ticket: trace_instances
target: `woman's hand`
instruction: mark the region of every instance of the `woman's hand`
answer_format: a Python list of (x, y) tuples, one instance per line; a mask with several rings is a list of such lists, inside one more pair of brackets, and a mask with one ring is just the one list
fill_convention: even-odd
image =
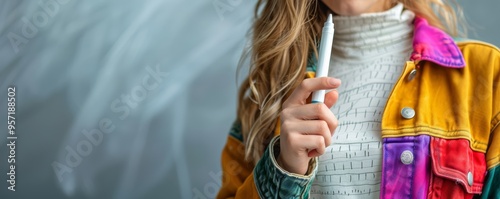
[(326, 147), (330, 145), (332, 135), (338, 124), (337, 119), (330, 109), (336, 102), (338, 98), (338, 92), (335, 90), (328, 92), (325, 96), (325, 103), (307, 104), (307, 100), (313, 91), (320, 90), (335, 89), (341, 84), (340, 80), (329, 77), (323, 77), (321, 78), (313, 78), (305, 79), (293, 92), (287, 100), (283, 103), (282, 110), (280, 114), (281, 123), (280, 154), (277, 161), (280, 166), (289, 172), (304, 175), (308, 169), (310, 159), (320, 155), (324, 153)]

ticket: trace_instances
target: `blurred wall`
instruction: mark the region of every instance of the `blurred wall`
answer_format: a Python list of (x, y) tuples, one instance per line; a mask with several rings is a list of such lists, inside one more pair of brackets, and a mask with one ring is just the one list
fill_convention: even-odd
[[(247, 33), (251, 23), (255, 1), (231, 0), (191, 1), (169, 0), (121, 0), (93, 1), (59, 0), (2, 0), (0, 6), (0, 121), (7, 121), (7, 86), (16, 86), (16, 192), (7, 190), (8, 182), (0, 180), (0, 198), (213, 198), (220, 186), (220, 153), (235, 115), (237, 83), (235, 77), (238, 60), (246, 43)], [(460, 0), (473, 29), (469, 37), (483, 40), (500, 46), (498, 17), (494, 14), (500, 7), (500, 1), (493, 0), (471, 1)], [(0, 138), (0, 172), (8, 171), (7, 135), (3, 132)], [(0, 122), (0, 129), (7, 129), (7, 122)], [(8, 175), (2, 174), (1, 179), (6, 179)]]

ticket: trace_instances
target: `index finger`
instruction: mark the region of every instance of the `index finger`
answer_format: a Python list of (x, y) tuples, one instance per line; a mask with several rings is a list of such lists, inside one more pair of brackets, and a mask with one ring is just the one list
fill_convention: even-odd
[(324, 90), (337, 88), (340, 86), (341, 82), (340, 80), (335, 78), (329, 77), (321, 77), (319, 78), (310, 78), (303, 80), (299, 86), (295, 89), (287, 100), (287, 104), (290, 105), (301, 105), (306, 104), (306, 99), (310, 96), (312, 92), (319, 90)]

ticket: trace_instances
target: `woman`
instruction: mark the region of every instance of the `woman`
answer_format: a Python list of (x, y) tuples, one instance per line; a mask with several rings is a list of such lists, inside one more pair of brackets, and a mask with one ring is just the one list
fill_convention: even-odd
[[(476, 41), (455, 39), (448, 35), (458, 36), (457, 16), (448, 4), (440, 0), (348, 0), (270, 1), (260, 0), (257, 5), (251, 52), (251, 71), (239, 90), (238, 117), (232, 128), (222, 155), (223, 183), (217, 198), (439, 198), (471, 198), (478, 195), (484, 198), (500, 198), (500, 51), (492, 45)], [(314, 78), (315, 60), (322, 26), (328, 13), (334, 13), (335, 34), (329, 76), (324, 78)], [(323, 89), (332, 90), (326, 94), (324, 104), (311, 104), (309, 97), (312, 92)]]

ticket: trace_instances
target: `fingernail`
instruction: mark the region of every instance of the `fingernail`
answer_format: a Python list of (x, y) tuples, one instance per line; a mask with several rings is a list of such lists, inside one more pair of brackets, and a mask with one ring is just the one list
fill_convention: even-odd
[(341, 82), (340, 79), (332, 78), (331, 77), (329, 81), (333, 86), (336, 86), (340, 85)]

